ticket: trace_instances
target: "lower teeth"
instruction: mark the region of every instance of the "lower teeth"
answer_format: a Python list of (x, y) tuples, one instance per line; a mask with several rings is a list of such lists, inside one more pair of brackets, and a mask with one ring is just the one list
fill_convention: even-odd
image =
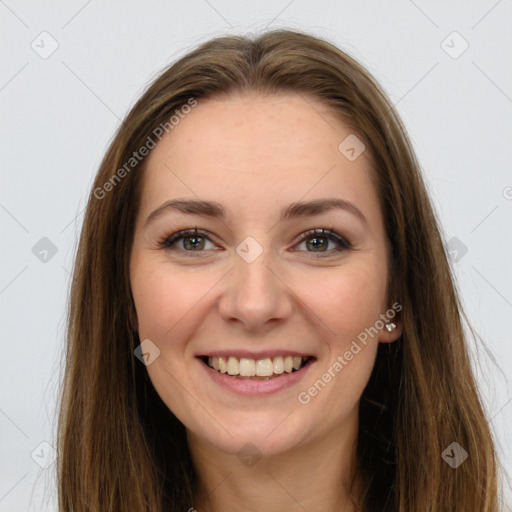
[[(280, 374), (274, 374), (270, 376), (250, 376), (232, 375), (215, 370), (218, 373), (232, 377), (240, 379), (249, 380), (268, 380), (279, 377), (283, 375), (287, 375), (295, 372), (300, 370), (296, 370), (294, 369), (290, 372), (284, 372)], [(215, 369), (209, 366), (210, 368), (214, 370)]]
[[(240, 376), (242, 375), (231, 376), (239, 379), (250, 380), (268, 380), (279, 377), (282, 375), (288, 374), (288, 372), (284, 372), (281, 374), (274, 374), (271, 376)], [(228, 375), (230, 374), (225, 374)]]

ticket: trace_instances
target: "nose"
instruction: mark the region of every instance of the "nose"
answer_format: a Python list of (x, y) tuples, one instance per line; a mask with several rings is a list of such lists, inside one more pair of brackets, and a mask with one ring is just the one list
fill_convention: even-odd
[(293, 293), (279, 269), (266, 257), (264, 252), (254, 261), (249, 263), (236, 254), (234, 268), (229, 272), (224, 281), (224, 289), (219, 304), (219, 313), (226, 322), (233, 323), (241, 323), (247, 331), (263, 330), (267, 328), (275, 328), (277, 322), (282, 321), (289, 317), (293, 308)]

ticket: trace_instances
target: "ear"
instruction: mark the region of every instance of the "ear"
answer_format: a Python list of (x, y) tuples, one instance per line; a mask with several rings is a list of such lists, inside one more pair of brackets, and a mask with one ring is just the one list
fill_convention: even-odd
[[(379, 333), (378, 337), (378, 341), (382, 343), (390, 343), (396, 341), (401, 335), (403, 331), (403, 324), (401, 319), (399, 315), (395, 315), (395, 317), (387, 321), (384, 326)], [(386, 325), (393, 329), (387, 330)]]

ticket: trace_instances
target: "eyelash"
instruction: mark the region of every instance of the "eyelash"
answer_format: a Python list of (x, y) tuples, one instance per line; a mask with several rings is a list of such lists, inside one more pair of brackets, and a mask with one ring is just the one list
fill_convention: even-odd
[[(347, 240), (339, 235), (335, 232), (329, 229), (318, 228), (309, 230), (301, 235), (300, 239), (297, 241), (297, 245), (310, 239), (317, 238), (325, 238), (340, 245), (335, 248), (325, 252), (325, 257), (322, 252), (318, 253), (307, 251), (300, 252), (309, 252), (315, 256), (312, 257), (319, 259), (331, 256), (335, 253), (340, 253), (344, 251), (353, 249), (352, 244)], [(208, 232), (195, 228), (179, 231), (158, 241), (158, 245), (160, 249), (169, 250), (177, 249), (173, 246), (178, 240), (189, 238), (198, 235), (213, 243), (209, 237)], [(192, 251), (182, 250), (187, 253), (204, 252), (204, 250)], [(192, 254), (188, 254), (187, 256), (196, 257)]]

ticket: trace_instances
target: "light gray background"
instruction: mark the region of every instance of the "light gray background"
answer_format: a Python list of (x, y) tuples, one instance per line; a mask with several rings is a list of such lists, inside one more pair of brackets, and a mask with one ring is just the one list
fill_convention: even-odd
[[(328, 38), (362, 62), (379, 80), (396, 105), (410, 132), (449, 247), (467, 247), (466, 255), (459, 251), (451, 263), (470, 319), (504, 372), (500, 373), (483, 350), (470, 346), (489, 417), (509, 474), (512, 467), (512, 407), (509, 377), (512, 362), (511, 323), (512, 312), (511, 231), (512, 209), (512, 71), (512, 1), (344, 1), (265, 0), (244, 3), (233, 0), (192, 0), (185, 2), (100, 1), (38, 2), (0, 0), (2, 54), (0, 83), (2, 172), (0, 218), (2, 228), (0, 294), (2, 339), (0, 385), (0, 511), (57, 511), (52, 447), (55, 443), (56, 399), (61, 377), (61, 362), (69, 276), (87, 195), (102, 157), (117, 125), (151, 79), (164, 67), (202, 41), (225, 33), (244, 33), (279, 27), (300, 28)], [(43, 263), (31, 249), (46, 236), (58, 250)], [(49, 56), (45, 55), (57, 42), (58, 48)]]

